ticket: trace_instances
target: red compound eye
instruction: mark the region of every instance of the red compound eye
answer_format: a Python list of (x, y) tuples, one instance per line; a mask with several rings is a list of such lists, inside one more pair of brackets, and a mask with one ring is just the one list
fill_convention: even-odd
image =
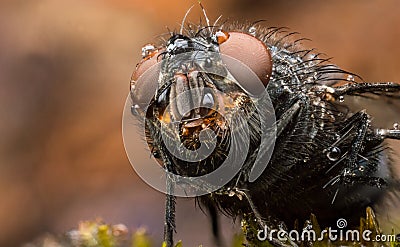
[[(227, 35), (222, 36), (223, 32), (219, 31), (221, 34), (221, 40), (227, 39), (220, 43), (220, 53), (238, 60), (252, 70), (266, 87), (270, 79), (272, 71), (272, 60), (271, 55), (267, 46), (262, 41), (255, 37), (249, 34), (238, 32), (232, 32), (226, 33)], [(243, 78), (243, 75), (237, 74), (239, 73), (234, 65), (230, 62), (226, 60), (226, 65), (228, 70), (233, 74), (235, 78)], [(242, 80), (237, 80), (243, 88), (253, 87), (253, 85), (246, 85), (246, 79)], [(217, 34), (218, 43), (220, 39)], [(236, 69), (230, 68), (232, 65)]]
[(146, 108), (149, 102), (149, 98), (153, 97), (157, 87), (158, 78), (160, 70), (160, 66), (156, 66), (159, 62), (159, 55), (164, 51), (156, 48), (150, 45), (146, 45), (142, 50), (144, 59), (136, 66), (136, 69), (133, 73), (131, 79), (131, 91), (132, 95), (133, 105), (142, 109)]

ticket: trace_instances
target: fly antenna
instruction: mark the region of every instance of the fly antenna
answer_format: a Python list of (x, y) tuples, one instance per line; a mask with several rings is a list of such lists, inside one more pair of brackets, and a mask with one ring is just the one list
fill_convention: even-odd
[(213, 30), (211, 31), (214, 31), (214, 29), (217, 25), (217, 24), (222, 17), (222, 15), (220, 15), (216, 20), (213, 25)]
[(182, 22), (180, 30), (180, 33), (182, 36), (183, 32), (184, 24), (188, 15), (193, 7), (195, 6), (193, 4), (188, 10), (185, 15), (182, 21)]
[(199, 0), (199, 4), (203, 12), (203, 14), (206, 20), (206, 23), (209, 28), (210, 34), (211, 32), (211, 27), (210, 22), (207, 16), (205, 9)]

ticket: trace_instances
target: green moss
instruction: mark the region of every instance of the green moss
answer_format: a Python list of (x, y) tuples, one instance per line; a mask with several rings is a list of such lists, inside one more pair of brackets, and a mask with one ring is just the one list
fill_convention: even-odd
[(141, 228), (140, 229), (133, 233), (132, 240), (132, 247), (151, 247), (153, 246), (151, 241), (148, 235), (147, 234), (145, 229)]
[(105, 247), (113, 247), (116, 245), (115, 242), (114, 238), (111, 233), (110, 228), (108, 225), (100, 225), (99, 227), (98, 225), (97, 236), (98, 242), (100, 246)]
[(232, 243), (232, 247), (243, 247), (243, 243), (245, 240), (244, 234), (235, 234), (233, 237)]

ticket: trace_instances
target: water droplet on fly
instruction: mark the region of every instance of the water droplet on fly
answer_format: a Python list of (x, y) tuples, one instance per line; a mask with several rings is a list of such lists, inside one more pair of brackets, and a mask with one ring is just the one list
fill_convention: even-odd
[(332, 147), (328, 150), (327, 157), (328, 159), (332, 161), (336, 161), (340, 158), (341, 154), (341, 150), (337, 147)]
[(131, 106), (131, 113), (135, 116), (139, 116), (139, 112), (138, 111), (140, 107), (140, 106), (136, 104), (137, 105)]
[(339, 102), (344, 102), (344, 96), (339, 96)]
[(347, 81), (351, 81), (354, 82), (355, 80), (353, 75), (348, 75), (347, 77)]
[(148, 44), (142, 47), (142, 57), (145, 58), (151, 54), (151, 53), (155, 52), (156, 48), (153, 44)]
[(395, 130), (399, 130), (399, 126), (400, 128), (399, 123), (395, 123), (394, 122), (393, 127)]
[(257, 29), (253, 26), (249, 28), (248, 31), (251, 35), (255, 36), (256, 32)]

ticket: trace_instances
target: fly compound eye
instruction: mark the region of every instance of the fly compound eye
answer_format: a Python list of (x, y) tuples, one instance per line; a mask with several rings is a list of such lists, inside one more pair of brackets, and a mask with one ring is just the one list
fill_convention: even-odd
[(137, 64), (136, 68), (132, 75), (131, 80), (130, 86), (131, 96), (133, 103), (133, 107), (143, 110), (149, 105), (150, 99), (154, 96), (157, 89), (158, 84), (158, 80), (160, 69), (159, 57), (163, 50), (158, 49), (151, 45), (147, 45), (142, 48), (142, 54), (143, 58), (141, 62)]
[(138, 80), (143, 73), (158, 62), (158, 58), (162, 51), (156, 48), (152, 45), (148, 44), (149, 45), (145, 45), (142, 49), (142, 55), (143, 59), (136, 65), (136, 68), (132, 75), (131, 81), (133, 81), (133, 83), (131, 83), (131, 85), (138, 81)]
[(222, 59), (230, 73), (236, 78), (240, 86), (245, 90), (254, 94), (261, 88), (256, 85), (252, 85), (255, 83), (261, 84), (253, 80), (248, 80), (246, 75), (243, 75), (243, 69), (237, 69), (241, 66), (235, 63), (240, 62), (243, 67), (248, 67), (259, 79), (265, 88), (268, 85), (272, 71), (272, 59), (268, 47), (259, 39), (249, 34), (238, 32), (229, 32), (228, 34), (223, 36), (220, 40), (225, 40), (219, 44), (220, 53), (222, 54)]

